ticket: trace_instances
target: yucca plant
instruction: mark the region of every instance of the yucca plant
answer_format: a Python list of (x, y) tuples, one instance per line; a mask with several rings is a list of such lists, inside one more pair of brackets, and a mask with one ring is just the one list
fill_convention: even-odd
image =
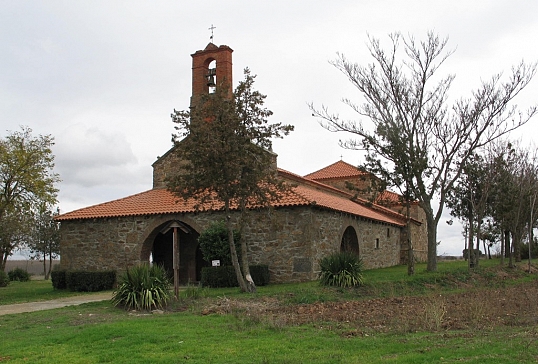
[(168, 302), (171, 296), (170, 288), (171, 284), (166, 271), (162, 266), (156, 265), (150, 266), (146, 263), (127, 269), (120, 278), (118, 288), (113, 292), (112, 303), (115, 306), (121, 306), (126, 309), (149, 310), (156, 308), (163, 308)]
[(318, 276), (322, 285), (335, 286), (344, 288), (349, 287), (359, 286), (363, 284), (362, 267), (362, 262), (357, 255), (347, 252), (339, 252), (323, 258), (319, 261), (320, 271)]

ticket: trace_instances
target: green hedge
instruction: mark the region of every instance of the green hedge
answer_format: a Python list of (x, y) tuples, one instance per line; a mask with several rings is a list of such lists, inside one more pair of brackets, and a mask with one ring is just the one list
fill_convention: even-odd
[(51, 278), (54, 289), (68, 289), (72, 291), (76, 291), (81, 292), (85, 291), (89, 292), (93, 292), (112, 289), (116, 281), (116, 271), (77, 271), (53, 270), (51, 273)]
[(112, 289), (116, 281), (116, 271), (66, 271), (66, 285), (69, 290), (81, 292), (82, 291), (93, 292)]
[(264, 286), (269, 284), (270, 278), (269, 269), (267, 265), (253, 265), (249, 267), (252, 278), (257, 286)]
[[(238, 284), (235, 272), (233, 266), (223, 266), (219, 267), (206, 267), (202, 268), (201, 277), (201, 282), (202, 286), (217, 288), (224, 287), (237, 287)], [(263, 286), (269, 284), (269, 270), (267, 265), (253, 265), (249, 266), (251, 275), (256, 286)]]
[(54, 270), (51, 272), (51, 276), (52, 284), (54, 289), (67, 289), (66, 275), (67, 271), (65, 270)]

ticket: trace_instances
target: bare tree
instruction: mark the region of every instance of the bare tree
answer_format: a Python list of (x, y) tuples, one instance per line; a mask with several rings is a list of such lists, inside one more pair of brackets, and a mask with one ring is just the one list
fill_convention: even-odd
[[(357, 104), (348, 99), (342, 100), (362, 117), (372, 122), (373, 130), (366, 129), (362, 121), (343, 120), (323, 106), (319, 109), (310, 104), (312, 112), (328, 130), (349, 132), (361, 140), (351, 139), (341, 143), (344, 148), (367, 150), (367, 166), (373, 172), (388, 180), (392, 185), (407, 183), (425, 212), (428, 226), (428, 271), (437, 270), (437, 226), (442, 214), (447, 194), (459, 176), (468, 158), (477, 149), (506, 134), (527, 122), (537, 111), (536, 105), (524, 113), (519, 113), (512, 101), (527, 85), (535, 74), (536, 64), (529, 65), (522, 62), (512, 69), (511, 75), (505, 79), (500, 73), (483, 82), (470, 98), (460, 99), (449, 106), (447, 93), (455, 76), (437, 77), (437, 71), (453, 52), (445, 49), (448, 41), (429, 31), (425, 41), (416, 41), (413, 36), (404, 37), (398, 33), (390, 35), (391, 45), (386, 51), (377, 38), (369, 37), (369, 50), (374, 62), (366, 66), (357, 65), (341, 55), (332, 64), (346, 75), (364, 98), (363, 103)], [(434, 211), (435, 201), (439, 206)], [(403, 53), (400, 48), (403, 43)]]

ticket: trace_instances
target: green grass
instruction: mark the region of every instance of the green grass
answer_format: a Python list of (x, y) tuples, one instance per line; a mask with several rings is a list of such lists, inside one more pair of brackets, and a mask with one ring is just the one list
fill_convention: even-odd
[(359, 334), (357, 328), (324, 324), (295, 326), (280, 328), (267, 324), (253, 323), (233, 315), (215, 315), (201, 316), (186, 312), (160, 315), (148, 315), (136, 316), (124, 311), (115, 309), (107, 302), (103, 302), (55, 310), (54, 314), (43, 312), (3, 316), (0, 322), (0, 361), (15, 363), (37, 362), (42, 363), (292, 363), (418, 363), (444, 362), (489, 363), (515, 363), (534, 362), (538, 357), (538, 329), (511, 327), (486, 332), (468, 331), (429, 333), (387, 334)]
[(0, 305), (49, 300), (73, 296), (78, 296), (86, 294), (91, 294), (91, 292), (72, 292), (68, 290), (56, 290), (53, 288), (50, 280), (29, 280), (31, 281), (23, 282), (13, 281), (6, 287), (0, 288)]
[[(433, 273), (427, 272), (425, 263), (416, 264), (415, 275), (407, 276), (407, 266), (397, 266), (363, 271), (365, 287), (354, 289), (341, 289), (329, 287), (323, 287), (317, 282), (280, 284), (258, 287), (258, 293), (250, 295), (245, 295), (237, 288), (221, 288), (200, 290), (191, 286), (181, 290), (191, 295), (199, 295), (196, 290), (203, 291), (202, 295), (209, 298), (228, 297), (248, 300), (258, 298), (262, 296), (278, 297), (292, 304), (304, 304), (318, 302), (361, 299), (361, 298), (384, 297), (425, 294), (433, 290), (454, 291), (458, 289), (456, 283), (465, 282), (472, 284), (476, 277), (487, 277), (491, 275), (491, 269), (499, 267), (499, 259), (480, 260), (480, 268), (475, 270), (472, 274), (468, 272), (467, 261), (442, 261), (438, 263), (438, 271)], [(50, 281), (38, 280), (34, 280), (27, 282), (12, 282), (6, 287), (0, 289), (0, 305), (27, 302), (47, 300), (84, 294), (89, 293), (73, 292), (66, 290), (54, 290)], [(507, 281), (501, 284), (515, 284), (530, 280), (532, 276), (522, 274), (520, 279)], [(518, 264), (526, 267), (527, 260)], [(534, 259), (533, 264), (538, 266), (538, 260)], [(500, 284), (493, 279), (491, 284)]]
[[(156, 314), (134, 313), (115, 308), (108, 301), (47, 311), (0, 316), (0, 362), (19, 363), (297, 363), (530, 363), (538, 362), (538, 326), (501, 326), (484, 329), (425, 332), (399, 332), (381, 333), (343, 322), (317, 322), (300, 325), (283, 324), (268, 317), (253, 316), (241, 310), (227, 314), (201, 315), (196, 303), (232, 298), (243, 301), (265, 299), (276, 299), (290, 305), (329, 301), (354, 300), (400, 295), (418, 295), (462, 290), (455, 282), (462, 282), (471, 287), (489, 284), (494, 287), (525, 282), (537, 276), (522, 273), (513, 275), (514, 279), (500, 281), (495, 279), (499, 261), (480, 261), (482, 267), (470, 275), (464, 262), (439, 262), (439, 273), (426, 273), (425, 265), (417, 264), (415, 276), (408, 277), (404, 266), (365, 271), (364, 276), (367, 286), (356, 289), (340, 289), (320, 286), (318, 282), (272, 285), (259, 288), (257, 294), (241, 294), (237, 288), (209, 289), (183, 288), (181, 302), (176, 304), (178, 311)], [(75, 293), (64, 291), (54, 291), (50, 282), (42, 281), (14, 282), (9, 286), (0, 290), (0, 303), (56, 298)]]

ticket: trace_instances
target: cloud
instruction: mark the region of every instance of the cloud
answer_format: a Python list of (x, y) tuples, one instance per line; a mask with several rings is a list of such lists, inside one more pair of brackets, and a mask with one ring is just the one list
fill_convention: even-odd
[(137, 159), (133, 153), (130, 143), (126, 139), (125, 134), (92, 126), (88, 126), (81, 124), (74, 124), (65, 129), (63, 133), (57, 136), (54, 151), (56, 155), (56, 164), (57, 170), (63, 180), (68, 184), (73, 184), (87, 187), (111, 184), (120, 184), (132, 180), (134, 168), (137, 164)]

